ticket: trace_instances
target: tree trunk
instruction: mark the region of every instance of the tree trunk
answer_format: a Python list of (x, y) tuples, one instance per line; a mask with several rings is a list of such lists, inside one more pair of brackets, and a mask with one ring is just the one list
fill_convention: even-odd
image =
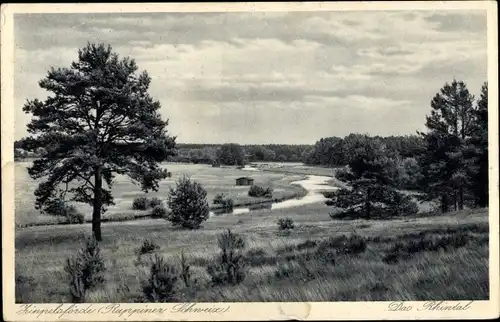
[(480, 207), (488, 207), (488, 202), (489, 188), (487, 184), (482, 184), (482, 186), (477, 190), (479, 190), (477, 200), (477, 205)]
[(444, 213), (448, 212), (448, 203), (447, 196), (444, 194), (442, 194), (441, 197), (441, 209), (442, 213)]
[(101, 228), (101, 217), (102, 199), (101, 195), (102, 185), (102, 177), (101, 168), (100, 166), (96, 168), (94, 182), (94, 199), (93, 206), (92, 227), (92, 231), (94, 236), (97, 241), (102, 241)]
[(458, 191), (454, 190), (453, 196), (454, 210), (457, 211), (457, 192)]
[(367, 188), (366, 197), (365, 207), (366, 211), (366, 218), (369, 219), (370, 219), (371, 215), (370, 194), (370, 188)]
[(460, 187), (459, 190), (459, 210), (462, 210), (464, 207), (464, 191), (463, 187)]
[(479, 199), (478, 203), (480, 207), (486, 207), (488, 206), (489, 196), (489, 178), (487, 152), (485, 157), (483, 154), (480, 167), (480, 174), (479, 187), (477, 188), (479, 197), (478, 199)]

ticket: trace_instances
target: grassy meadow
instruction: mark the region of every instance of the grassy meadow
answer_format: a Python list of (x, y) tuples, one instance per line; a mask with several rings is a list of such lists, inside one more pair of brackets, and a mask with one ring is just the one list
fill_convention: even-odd
[[(115, 205), (108, 208), (107, 212), (103, 216), (103, 220), (126, 220), (149, 215), (150, 211), (132, 210), (133, 198), (141, 196), (156, 197), (166, 201), (169, 187), (175, 187), (175, 183), (182, 175), (186, 175), (193, 180), (200, 182), (207, 191), (207, 199), (211, 206), (213, 198), (219, 193), (223, 193), (233, 199), (236, 206), (264, 202), (270, 200), (269, 198), (248, 196), (248, 186), (236, 186), (235, 179), (244, 176), (254, 177), (254, 184), (273, 188), (273, 194), (272, 199), (288, 199), (303, 196), (306, 192), (301, 186), (289, 184), (291, 182), (303, 179), (304, 175), (299, 174), (246, 171), (232, 167), (226, 167), (214, 168), (209, 165), (195, 164), (164, 163), (162, 166), (172, 173), (172, 177), (161, 181), (158, 192), (143, 193), (139, 186), (133, 183), (125, 176), (117, 176), (112, 191)], [(39, 183), (29, 177), (27, 169), (32, 162), (16, 162), (15, 171), (15, 201), (16, 213), (15, 218), (17, 227), (24, 227), (34, 225), (65, 223), (66, 219), (42, 214), (34, 208), (35, 200), (34, 192)], [(84, 214), (87, 221), (91, 221), (91, 206), (79, 203), (75, 206)]]
[[(384, 221), (334, 221), (329, 218), (327, 207), (318, 204), (284, 210), (261, 210), (242, 215), (224, 215), (211, 217), (200, 230), (189, 231), (173, 229), (166, 220), (147, 220), (104, 223), (101, 247), (107, 269), (105, 286), (88, 293), (87, 302), (134, 302), (141, 296), (142, 284), (149, 276), (149, 254), (138, 261), (137, 250), (145, 238), (152, 240), (160, 247), (157, 252), (166, 258), (167, 262), (179, 265), (180, 252), (184, 253), (197, 281), (196, 287), (179, 287), (177, 300), (182, 301), (359, 301), (388, 300), (479, 300), (488, 298), (488, 211), (463, 211), (442, 216), (413, 218)], [(90, 235), (90, 224), (79, 225), (32, 227), (16, 231), (16, 302), (54, 302), (69, 301), (68, 283), (64, 270), (65, 261), (84, 245), (84, 237)], [(237, 286), (211, 286), (206, 267), (218, 253), (217, 236), (228, 228), (244, 237), (246, 242), (245, 257), (249, 269), (246, 279)], [(386, 262), (385, 259), (396, 243), (416, 241), (426, 238), (435, 239), (444, 236), (456, 237), (467, 241), (438, 251), (420, 250), (395, 262)], [(367, 240), (366, 250), (358, 254), (336, 255), (328, 251), (328, 238), (356, 233)], [(289, 234), (280, 233), (275, 219), (286, 216), (293, 219), (296, 226)]]
[[(106, 268), (104, 285), (87, 293), (86, 302), (134, 302), (141, 301), (143, 283), (149, 278), (152, 254), (137, 255), (145, 237), (159, 246), (156, 252), (164, 257), (166, 261), (179, 267), (181, 252), (185, 255), (196, 283), (188, 287), (181, 283), (176, 286), (175, 301), (232, 301), (374, 301), (415, 300), (476, 300), (487, 299), (489, 295), (488, 257), (489, 231), (487, 209), (465, 210), (444, 215), (431, 213), (390, 220), (332, 220), (328, 214), (336, 209), (319, 202), (291, 208), (255, 210), (245, 214), (225, 214), (211, 217), (197, 230), (178, 230), (164, 219), (148, 219), (117, 222), (104, 222), (102, 226), (103, 240), (100, 244)], [(42, 216), (33, 207), (33, 191), (37, 186), (26, 174), (26, 163), (16, 166), (16, 233), (15, 244), (16, 266), (16, 303), (70, 302), (69, 281), (64, 268), (67, 259), (84, 246), (85, 238), (91, 235), (91, 227), (89, 223), (78, 225), (22, 226), (56, 219), (54, 217)], [(273, 198), (299, 196), (304, 193), (303, 189), (289, 183), (303, 178), (305, 174), (325, 174), (315, 171), (314, 167), (294, 169), (293, 165), (261, 172), (252, 172), (229, 168), (214, 168), (204, 165), (168, 164), (166, 168), (173, 173), (173, 177), (161, 183), (159, 192), (148, 195), (165, 199), (168, 189), (183, 172), (202, 183), (207, 190), (210, 203), (216, 193), (223, 192), (240, 204), (253, 200), (247, 196), (248, 187), (234, 186), (235, 177), (252, 176), (256, 184), (269, 185), (274, 188)], [(212, 285), (207, 269), (219, 253), (217, 237), (228, 229), (242, 236), (247, 244), (243, 251), (247, 271), (245, 281), (236, 285)], [(131, 212), (132, 199), (143, 194), (137, 186), (119, 177), (113, 191), (117, 205), (108, 211), (104, 218), (122, 218)], [(336, 253), (336, 239), (343, 236), (358, 236), (366, 242), (366, 247), (356, 253)], [(278, 229), (277, 220), (284, 217), (293, 219), (295, 227), (286, 233)], [(443, 245), (435, 249), (431, 245)]]

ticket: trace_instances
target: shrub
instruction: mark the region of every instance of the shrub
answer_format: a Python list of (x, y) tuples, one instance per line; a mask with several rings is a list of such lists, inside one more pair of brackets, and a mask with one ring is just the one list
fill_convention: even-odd
[(224, 200), (222, 206), (223, 204), (223, 208), (228, 212), (232, 212), (234, 207), (234, 201), (230, 198), (228, 198)]
[(157, 197), (153, 197), (153, 199), (152, 197), (149, 203), (150, 207), (154, 208), (158, 206), (161, 206), (162, 204), (162, 200)]
[(84, 301), (86, 291), (92, 289), (105, 282), (104, 274), (106, 269), (100, 253), (100, 246), (93, 236), (92, 238), (87, 239), (85, 248), (80, 250), (75, 257), (68, 258), (66, 263), (65, 270), (69, 276), (70, 282), (70, 290), (72, 298), (72, 301), (77, 302)]
[(67, 206), (66, 209), (66, 216), (69, 224), (81, 224), (85, 222), (85, 220), (84, 215), (77, 210), (74, 206)]
[(160, 248), (158, 245), (148, 239), (145, 239), (142, 244), (138, 251), (139, 256), (142, 255), (152, 253), (156, 251), (156, 250)]
[(337, 254), (338, 256), (338, 250), (330, 248), (321, 248), (321, 247), (317, 249), (315, 254), (314, 254), (316, 259), (327, 263), (330, 264), (336, 264)]
[(367, 246), (366, 240), (364, 237), (357, 235), (350, 235), (340, 246), (337, 250), (339, 253), (346, 254), (354, 254), (361, 253), (365, 251)]
[(162, 257), (156, 254), (150, 269), (150, 276), (147, 282), (143, 286), (143, 296), (150, 302), (168, 302), (173, 300), (176, 293), (176, 288), (178, 280), (178, 273), (174, 266), (167, 264)]
[(245, 259), (246, 264), (253, 266), (274, 265), (277, 263), (277, 257), (275, 256), (268, 256), (267, 252), (264, 249), (260, 248), (255, 248), (257, 249), (252, 249), (246, 252)]
[(55, 199), (50, 201), (46, 207), (45, 206), (44, 212), (48, 214), (53, 216), (57, 216), (66, 217), (68, 223), (73, 224), (79, 224), (84, 223), (85, 219), (84, 220), (84, 215), (79, 212), (73, 205), (68, 205), (64, 200), (60, 199)]
[(263, 257), (267, 256), (267, 252), (264, 249), (260, 248), (255, 248), (248, 251), (247, 252), (247, 257)]
[(299, 251), (305, 249), (313, 248), (317, 246), (317, 242), (313, 240), (309, 240), (309, 239), (305, 241), (296, 245), (296, 249)]
[(332, 249), (338, 254), (354, 254), (361, 253), (365, 251), (367, 246), (366, 238), (355, 234), (348, 236), (342, 235), (335, 237), (331, 237), (325, 241), (321, 242), (318, 248), (318, 253), (326, 252)]
[(245, 264), (242, 251), (245, 247), (245, 243), (241, 236), (235, 234), (228, 230), (228, 231), (218, 236), (218, 245), (221, 251), (221, 252), (214, 262), (207, 267), (207, 271), (211, 278), (213, 284), (218, 285), (229, 284), (234, 285), (243, 281), (245, 277)]
[(45, 206), (44, 212), (49, 215), (56, 216), (66, 216), (67, 210), (67, 205), (65, 201), (60, 199), (55, 199), (51, 201), (50, 201), (46, 207)]
[(292, 219), (290, 218), (279, 218), (277, 223), (279, 230), (283, 230), (288, 231), (295, 228), (294, 223)]
[(209, 206), (206, 198), (207, 192), (198, 182), (191, 182), (189, 178), (183, 177), (178, 181), (175, 189), (170, 188), (170, 191), (168, 201), (168, 205), (171, 211), (168, 217), (168, 219), (174, 226), (191, 229), (198, 229), (201, 225), (202, 222), (207, 220), (209, 216)]
[(310, 269), (308, 263), (302, 259), (297, 261), (281, 262), (278, 264), (274, 275), (276, 279), (280, 280), (287, 279), (292, 279), (296, 282), (307, 282), (317, 278), (314, 273), (314, 270)]
[(230, 198), (223, 195), (225, 194), (221, 193), (219, 194), (218, 194), (214, 197), (213, 202), (214, 205), (221, 205), (225, 212), (232, 212), (234, 207), (234, 201)]
[(150, 204), (147, 197), (141, 196), (143, 197), (136, 197), (133, 201), (133, 203), (132, 208), (135, 210), (145, 210), (149, 208), (150, 206)]
[(167, 216), (167, 209), (161, 205), (158, 205), (153, 208), (151, 212), (151, 216), (154, 218), (166, 218)]
[(225, 197), (223, 193), (219, 193), (218, 195), (217, 193), (213, 200), (213, 204), (222, 204), (225, 198)]
[(442, 250), (446, 251), (451, 249), (463, 247), (470, 241), (470, 235), (461, 232), (452, 235), (438, 236), (433, 236), (423, 235), (417, 240), (413, 239), (405, 242), (398, 242), (394, 244), (388, 252), (382, 259), (385, 263), (394, 263), (401, 259), (405, 259), (410, 258), (413, 254), (426, 251), (438, 251)]
[(249, 196), (254, 197), (266, 197), (271, 198), (272, 196), (273, 191), (272, 188), (268, 187), (269, 188), (264, 188), (260, 186), (256, 185), (252, 185), (249, 190), (248, 193)]

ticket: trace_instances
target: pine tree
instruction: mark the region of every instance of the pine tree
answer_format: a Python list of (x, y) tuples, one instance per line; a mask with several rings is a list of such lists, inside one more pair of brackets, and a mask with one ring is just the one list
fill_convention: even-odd
[(469, 174), (471, 178), (471, 188), (473, 192), (475, 204), (480, 207), (484, 207), (488, 205), (489, 184), (488, 169), (488, 84), (484, 83), (481, 90), (481, 94), (474, 112), (473, 119), (473, 126), (474, 130), (469, 141), (470, 147), (471, 165)]
[(206, 198), (207, 194), (206, 190), (197, 182), (191, 182), (189, 178), (184, 176), (185, 177), (180, 178), (176, 185), (176, 188), (170, 188), (170, 192), (168, 198), (168, 205), (170, 209), (170, 213), (167, 219), (175, 226), (190, 229), (198, 229), (203, 221), (207, 220), (209, 216), (209, 206)]
[(421, 160), (423, 172), (423, 180), (422, 185), (425, 189), (428, 199), (440, 198), (442, 212), (450, 211), (450, 206), (455, 209), (463, 209), (469, 183), (467, 174), (468, 168), (466, 156), (466, 147), (467, 141), (473, 132), (473, 120), (474, 116), (473, 97), (469, 92), (464, 82), (453, 80), (451, 84), (446, 83), (442, 89), (435, 96), (431, 102), (431, 114), (426, 119), (427, 133), (420, 133), (426, 143), (426, 148)]
[[(127, 58), (120, 59), (110, 46), (89, 44), (78, 52), (78, 61), (72, 63), (70, 68), (51, 68), (46, 77), (39, 82), (40, 87), (54, 94), (42, 102), (37, 99), (27, 102), (22, 109), (33, 116), (27, 130), (33, 135), (25, 140), (25, 144), (30, 151), (44, 148), (43, 154), (28, 171), (32, 179), (43, 179), (35, 192), (37, 208), (43, 210), (55, 199), (65, 199), (67, 193), (73, 201), (88, 203), (93, 207), (92, 230), (96, 240), (101, 241), (101, 215), (113, 201), (111, 190), (115, 174), (127, 175), (142, 187), (143, 191), (157, 190), (159, 180), (166, 177), (167, 171), (160, 168), (157, 163), (164, 160), (172, 153), (176, 139), (168, 136), (166, 128), (169, 122), (161, 119), (159, 112), (160, 103), (153, 100), (147, 92), (151, 80), (146, 72), (137, 75), (138, 67), (133, 59)], [(103, 187), (103, 180), (108, 187)]]
[(347, 217), (368, 219), (397, 216), (403, 214), (413, 214), (418, 210), (414, 202), (408, 197), (403, 195), (396, 190), (400, 175), (397, 165), (398, 161), (396, 155), (390, 155), (385, 146), (377, 139), (370, 138), (366, 136), (358, 136), (350, 142), (351, 160), (349, 164), (349, 172), (344, 175), (349, 184), (350, 189), (341, 189), (334, 193), (326, 203), (342, 209), (341, 213), (331, 213), (332, 219)]

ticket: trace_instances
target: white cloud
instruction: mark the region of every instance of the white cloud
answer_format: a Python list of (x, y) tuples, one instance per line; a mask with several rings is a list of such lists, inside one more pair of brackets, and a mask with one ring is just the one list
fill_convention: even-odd
[[(18, 19), (16, 32), (15, 93), (17, 106), (25, 100), (47, 95), (36, 85), (50, 66), (66, 67), (77, 58), (77, 49), (90, 41), (111, 43), (120, 55), (134, 57), (141, 70), (147, 70), (152, 78), (150, 93), (161, 102), (165, 116), (171, 119), (171, 128), (181, 141), (215, 141), (230, 137), (242, 142), (262, 142), (271, 138), (276, 142), (312, 142), (324, 135), (344, 135), (350, 132), (367, 132), (375, 134), (411, 133), (423, 123), (431, 97), (445, 82), (457, 77), (465, 80), (476, 90), (486, 78), (486, 40), (485, 17), (480, 13), (460, 12), (406, 11), (402, 12), (342, 12), (300, 13), (111, 15), (70, 15), (62, 17), (34, 17)], [(24, 125), (28, 119), (16, 105), (16, 137), (25, 135)]]

